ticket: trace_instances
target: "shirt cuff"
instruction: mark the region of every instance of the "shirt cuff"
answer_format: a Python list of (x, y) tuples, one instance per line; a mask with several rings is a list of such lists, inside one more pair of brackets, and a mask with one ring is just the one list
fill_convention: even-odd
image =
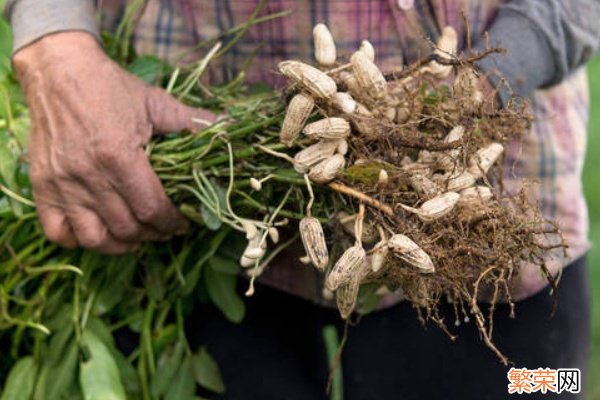
[[(499, 13), (489, 32), (490, 46), (498, 46), (506, 50), (506, 54), (495, 54), (488, 56), (477, 63), (480, 69), (484, 71), (494, 86), (499, 87), (499, 95), (504, 105), (507, 104), (512, 95), (527, 97), (534, 91), (551, 83), (554, 77), (555, 69), (553, 52), (545, 36), (538, 29), (534, 21), (522, 14), (508, 9), (503, 9)], [(476, 52), (485, 50), (484, 42), (479, 42), (473, 47)], [(508, 83), (510, 89), (501, 83), (503, 78)]]
[(99, 39), (99, 30), (95, 15), (95, 9), (93, 0), (15, 0), (7, 2), (6, 13), (12, 27), (13, 35), (13, 54), (22, 48), (48, 34), (66, 31), (85, 31)]

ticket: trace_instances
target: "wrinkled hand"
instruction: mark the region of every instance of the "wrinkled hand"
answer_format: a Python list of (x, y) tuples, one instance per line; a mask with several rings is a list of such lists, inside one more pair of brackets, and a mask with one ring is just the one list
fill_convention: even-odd
[(66, 32), (51, 35), (18, 51), (13, 61), (31, 111), (32, 128), (29, 140), (30, 176), (39, 216), (45, 233), (50, 240), (66, 247), (80, 246), (111, 254), (133, 251), (141, 241), (164, 240), (187, 229), (187, 222), (170, 201), (151, 167), (144, 149), (153, 134), (200, 128), (192, 119), (216, 120), (210, 112), (184, 106), (160, 89), (154, 88), (126, 72), (108, 58), (92, 35), (80, 32)]

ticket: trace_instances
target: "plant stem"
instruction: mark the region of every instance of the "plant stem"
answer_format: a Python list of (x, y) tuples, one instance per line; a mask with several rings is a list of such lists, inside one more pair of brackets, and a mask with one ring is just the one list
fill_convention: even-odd
[(337, 182), (330, 182), (327, 186), (333, 190), (338, 192), (355, 198), (367, 204), (368, 205), (381, 211), (391, 218), (395, 218), (395, 214), (393, 210), (390, 206), (370, 197), (363, 193), (355, 189), (342, 184)]

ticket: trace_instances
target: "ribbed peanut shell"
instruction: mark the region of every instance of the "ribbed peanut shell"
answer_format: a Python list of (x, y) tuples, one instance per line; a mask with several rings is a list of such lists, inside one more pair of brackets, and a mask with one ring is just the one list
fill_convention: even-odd
[(422, 204), (418, 209), (417, 215), (422, 221), (430, 222), (441, 218), (451, 212), (456, 205), (460, 197), (459, 193), (451, 192), (447, 192), (431, 199)]
[(307, 255), (314, 266), (320, 271), (324, 271), (329, 262), (329, 256), (324, 234), (323, 229), (318, 219), (311, 217), (304, 217), (299, 224), (299, 229), (302, 242)]
[(331, 290), (336, 290), (342, 285), (349, 283), (354, 277), (361, 264), (366, 261), (366, 253), (362, 246), (356, 244), (345, 251), (335, 264), (329, 273), (326, 282), (326, 286)]
[(488, 213), (489, 209), (483, 204), (479, 204), (478, 206), (472, 207), (473, 206), (467, 207), (460, 207), (457, 216), (458, 220), (463, 223), (470, 224), (480, 220), (489, 218)]
[(459, 161), (458, 157), (454, 157), (450, 152), (441, 152), (436, 155), (436, 160), (435, 165), (436, 169), (440, 169), (449, 173), (454, 171), (457, 169), (457, 165)]
[(308, 174), (309, 179), (314, 182), (319, 184), (323, 184), (327, 183), (331, 181), (344, 169), (345, 163), (345, 159), (343, 155), (339, 154), (334, 154), (334, 155), (322, 161), (318, 164), (311, 168)]
[(334, 66), (336, 59), (336, 46), (333, 37), (331, 33), (325, 24), (319, 23), (313, 29), (313, 35), (315, 50), (315, 57), (317, 61), (321, 66), (327, 67)]
[(372, 119), (373, 115), (366, 106), (357, 102), (357, 106), (355, 114), (358, 118), (354, 118), (352, 121), (353, 125), (357, 131), (363, 135), (368, 139), (373, 139), (377, 138), (377, 136)]
[(410, 184), (413, 188), (421, 197), (430, 198), (434, 197), (441, 193), (441, 190), (439, 186), (426, 176), (419, 174), (413, 174), (409, 176), (409, 180)]
[(334, 80), (326, 74), (311, 66), (298, 61), (289, 60), (279, 63), (279, 68), (280, 72), (293, 81), (301, 85), (315, 97), (327, 99), (331, 98), (336, 93), (337, 88)]
[(377, 274), (374, 273), (372, 269), (372, 255), (367, 255), (364, 262), (360, 265), (355, 275), (358, 280), (359, 284), (362, 284), (372, 282)]
[(463, 171), (462, 173), (453, 175), (448, 181), (447, 186), (447, 191), (455, 191), (455, 192), (471, 187), (476, 183), (476, 179), (471, 173), (467, 171)]
[(392, 122), (395, 120), (396, 114), (396, 108), (394, 107), (387, 107), (381, 110), (381, 115), (386, 119), (391, 122)]
[(399, 124), (402, 124), (406, 122), (410, 118), (411, 114), (411, 109), (405, 105), (401, 105), (396, 108), (396, 115), (395, 122)]
[(482, 205), (488, 202), (493, 198), (493, 194), (490, 188), (486, 186), (476, 186), (465, 189), (460, 192), (460, 198), (458, 204), (459, 207), (477, 207)]
[[(465, 131), (464, 127), (459, 125), (453, 128), (444, 139), (444, 143), (455, 143), (453, 142), (461, 141), (464, 136)], [(456, 159), (460, 156), (460, 148), (452, 149), (446, 152), (451, 158)]]
[(336, 303), (342, 319), (347, 319), (351, 315), (354, 310), (356, 306), (360, 285), (357, 279), (352, 279), (351, 281), (339, 287), (336, 292)]
[(501, 144), (497, 143), (492, 143), (479, 150), (473, 155), (469, 161), (469, 172), (475, 177), (479, 178), (486, 174), (493, 165), (499, 158), (503, 152), (504, 148)]
[(336, 149), (336, 152), (344, 156), (348, 153), (349, 147), (348, 142), (345, 140), (340, 140), (338, 145)]
[[(449, 58), (456, 55), (458, 47), (458, 37), (456, 31), (451, 26), (447, 26), (443, 30), (436, 44), (437, 48), (434, 53), (443, 58)], [(428, 72), (441, 79), (447, 78), (451, 73), (453, 69), (451, 65), (445, 65), (432, 61), (427, 67)]]
[(416, 174), (428, 177), (432, 174), (432, 169), (429, 165), (417, 162), (412, 162), (412, 163), (404, 165), (400, 168), (404, 171), (410, 174)]
[(445, 143), (452, 143), (456, 141), (460, 141), (464, 137), (465, 129), (462, 125), (457, 125), (448, 133), (444, 140)]
[(290, 102), (284, 119), (280, 133), (280, 141), (289, 147), (291, 146), (302, 130), (314, 107), (314, 100), (309, 96), (300, 93), (294, 96)]
[(332, 117), (319, 120), (309, 124), (304, 128), (303, 133), (308, 137), (319, 139), (342, 139), (349, 136), (351, 129), (349, 122), (342, 118), (336, 117)]
[(340, 74), (340, 78), (341, 82), (345, 85), (346, 89), (352, 96), (356, 96), (360, 95), (362, 91), (360, 86), (354, 74), (350, 72), (346, 71), (342, 71)]
[(425, 150), (421, 150), (418, 154), (417, 162), (427, 164), (433, 164), (435, 163), (437, 158), (436, 153)]
[(442, 29), (441, 35), (438, 38), (436, 45), (437, 48), (435, 52), (440, 55), (445, 57), (449, 57), (449, 55), (456, 55), (458, 48), (458, 36), (456, 30), (451, 26), (447, 26)]
[(385, 96), (387, 88), (387, 84), (382, 73), (376, 65), (361, 51), (357, 51), (352, 56), (350, 60), (352, 65), (353, 72), (360, 86), (367, 91), (370, 96), (376, 99), (380, 99)]
[(333, 155), (336, 151), (339, 144), (339, 140), (322, 140), (307, 147), (296, 154), (294, 158), (294, 167), (297, 172), (302, 173), (306, 173), (310, 168)]
[(463, 104), (468, 108), (474, 108), (480, 105), (483, 101), (483, 93), (481, 90), (481, 84), (479, 78), (473, 69), (465, 68), (460, 71), (457, 75), (453, 85), (455, 97), (463, 99)]
[(355, 112), (357, 107), (357, 104), (353, 97), (349, 93), (343, 92), (338, 92), (333, 95), (332, 99), (332, 103), (334, 106), (345, 114), (351, 114)]
[(376, 61), (375, 60), (375, 51), (373, 45), (367, 40), (363, 40), (361, 43), (359, 50), (360, 52), (364, 53), (368, 60), (372, 62)]
[(419, 247), (416, 243), (406, 236), (401, 234), (395, 234), (388, 241), (388, 247), (393, 255), (424, 273), (431, 273), (435, 272), (435, 268), (431, 259), (427, 253)]

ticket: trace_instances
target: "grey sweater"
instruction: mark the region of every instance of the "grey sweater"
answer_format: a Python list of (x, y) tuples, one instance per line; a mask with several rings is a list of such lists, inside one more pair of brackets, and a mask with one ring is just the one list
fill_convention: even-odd
[[(589, 60), (600, 48), (600, 0), (514, 0), (506, 3), (499, 9), (498, 14), (489, 32), (492, 44), (499, 43), (508, 50), (509, 56), (489, 58), (483, 61), (480, 66), (485, 70), (495, 70), (508, 81), (517, 94), (526, 96), (536, 89), (553, 85), (565, 78), (569, 73)], [(95, 17), (94, 0), (7, 0), (5, 11), (11, 23), (14, 34), (14, 47), (16, 51), (45, 35), (56, 32), (75, 30), (86, 31), (98, 37), (98, 29)]]

